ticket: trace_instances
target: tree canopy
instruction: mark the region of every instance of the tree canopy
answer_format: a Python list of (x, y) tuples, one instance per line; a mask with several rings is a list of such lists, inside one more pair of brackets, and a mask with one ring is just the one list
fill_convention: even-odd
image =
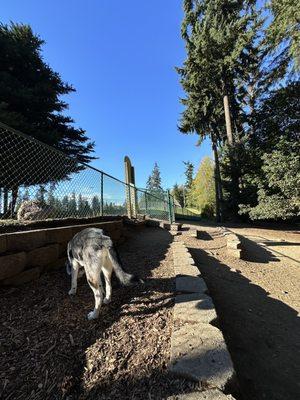
[(163, 190), (161, 184), (161, 176), (159, 167), (157, 163), (155, 162), (152, 172), (148, 179), (146, 186), (147, 190), (151, 193), (154, 194), (159, 195), (163, 194)]
[[(182, 24), (182, 36), (185, 42), (187, 57), (182, 67), (177, 68), (186, 97), (181, 100), (184, 108), (179, 121), (179, 128), (182, 133), (196, 133), (199, 137), (199, 144), (206, 136), (211, 139), (215, 162), (215, 184), (217, 215), (219, 210), (225, 211), (228, 216), (237, 217), (239, 209), (253, 219), (257, 218), (280, 219), (297, 215), (298, 191), (291, 193), (290, 189), (299, 182), (288, 173), (289, 167), (295, 174), (300, 128), (299, 97), (300, 91), (298, 74), (300, 41), (299, 30), (299, 8), (295, 1), (271, 0), (267, 7), (267, 12), (263, 12), (256, 1), (236, 0), (184, 0), (184, 18)], [(286, 180), (283, 188), (280, 183), (283, 179), (277, 164), (280, 160), (283, 164)], [(277, 205), (277, 211), (271, 210), (272, 204)]]
[(74, 87), (63, 81), (59, 74), (52, 69), (44, 60), (42, 54), (42, 48), (44, 41), (34, 33), (29, 25), (12, 23), (8, 25), (0, 23), (0, 121), (62, 151), (66, 154), (75, 157), (80, 161), (87, 162), (94, 158), (90, 154), (93, 150), (94, 145), (88, 139), (84, 130), (73, 126), (73, 119), (65, 115), (68, 105), (61, 97), (75, 91)]
[[(10, 23), (12, 24), (0, 24), (0, 122), (7, 125), (0, 125), (1, 142), (0, 147), (0, 156), (2, 160), (0, 168), (0, 195), (3, 191), (3, 207), (4, 215), (10, 208), (10, 214), (14, 212), (20, 186), (42, 185), (69, 178), (70, 174), (79, 171), (84, 167), (79, 162), (87, 163), (94, 159), (92, 155), (94, 145), (88, 138), (84, 129), (74, 127), (73, 119), (65, 114), (68, 105), (62, 97), (76, 90), (69, 84), (64, 82), (58, 73), (53, 70), (43, 59), (42, 48), (44, 41), (34, 33), (29, 25)], [(58, 150), (57, 152), (29, 139), (10, 128), (16, 129)], [(11, 201), (8, 205), (9, 191), (11, 195)]]

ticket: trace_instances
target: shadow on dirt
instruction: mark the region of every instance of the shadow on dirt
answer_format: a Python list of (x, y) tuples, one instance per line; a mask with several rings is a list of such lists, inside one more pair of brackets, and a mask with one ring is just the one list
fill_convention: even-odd
[[(253, 283), (242, 275), (230, 270), (229, 266), (221, 262), (203, 250), (191, 246), (190, 251), (206, 282), (216, 308), (220, 325), (234, 363), (244, 400), (294, 400), (300, 397), (300, 372), (299, 368), (300, 362), (300, 321), (297, 311), (280, 301), (269, 297), (266, 291)], [(260, 262), (267, 262), (274, 257), (266, 252), (259, 258)]]
[[(0, 306), (1, 321), (0, 328), (0, 347), (1, 355), (0, 376), (6, 384), (0, 388), (0, 398), (7, 399), (41, 400), (54, 399), (81, 399), (87, 389), (83, 385), (82, 379), (87, 367), (86, 352), (100, 337), (106, 342), (107, 336), (106, 331), (115, 323), (125, 316), (124, 305), (136, 302), (137, 306), (131, 314), (137, 318), (143, 318), (159, 309), (173, 307), (173, 298), (169, 295), (174, 289), (174, 278), (147, 279), (165, 257), (173, 237), (165, 230), (157, 228), (146, 228), (138, 233), (129, 227), (128, 240), (118, 248), (126, 271), (135, 273), (146, 281), (143, 285), (126, 288), (114, 284), (111, 304), (103, 306), (98, 320), (90, 322), (86, 320), (86, 315), (93, 307), (93, 295), (84, 278), (78, 281), (78, 294), (71, 298), (67, 294), (70, 286), (69, 277), (62, 270), (42, 275), (40, 280), (14, 289), (0, 288), (0, 295), (2, 299)], [(153, 292), (158, 293), (157, 306), (153, 300), (150, 308), (146, 302)], [(99, 354), (100, 362), (105, 355)]]
[(280, 261), (273, 253), (264, 247), (258, 244), (254, 241), (247, 238), (241, 235), (238, 235), (241, 241), (243, 251), (242, 252), (242, 259), (246, 261), (260, 263), (264, 263), (275, 262)]

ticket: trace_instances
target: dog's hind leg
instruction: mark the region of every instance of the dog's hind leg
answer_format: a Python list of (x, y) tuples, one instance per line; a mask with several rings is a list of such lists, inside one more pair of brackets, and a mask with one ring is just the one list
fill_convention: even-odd
[(111, 282), (112, 268), (110, 265), (107, 265), (103, 266), (102, 270), (105, 280), (105, 299), (104, 297), (103, 303), (106, 304), (110, 303), (111, 300), (112, 288)]
[(94, 310), (88, 313), (87, 318), (90, 320), (98, 318), (100, 310), (103, 300), (103, 291), (100, 274), (96, 275), (97, 274), (87, 273), (87, 279), (88, 283), (92, 290), (94, 294), (95, 301), (95, 305)]
[(69, 292), (68, 293), (69, 295), (73, 295), (76, 294), (77, 288), (77, 281), (79, 268), (80, 266), (77, 261), (73, 259), (71, 265), (71, 288)]

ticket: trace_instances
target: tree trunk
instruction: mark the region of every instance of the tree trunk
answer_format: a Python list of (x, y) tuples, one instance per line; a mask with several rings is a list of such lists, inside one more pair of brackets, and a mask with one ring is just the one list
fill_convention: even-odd
[(215, 179), (216, 204), (216, 216), (217, 222), (222, 222), (223, 220), (223, 196), (221, 178), (219, 162), (219, 158), (217, 148), (217, 146), (214, 138), (213, 137), (211, 138), (212, 142), (212, 147), (214, 155), (215, 165), (214, 177)]
[(231, 146), (233, 143), (233, 138), (231, 120), (230, 114), (229, 101), (228, 94), (225, 94), (223, 98), (224, 110), (225, 115), (226, 129), (228, 144)]
[(7, 216), (8, 206), (8, 190), (9, 189), (5, 188), (3, 190), (3, 210), (4, 216)]
[(18, 196), (18, 187), (14, 187), (12, 190), (12, 194), (11, 211), (11, 218), (13, 218), (15, 211), (16, 204)]

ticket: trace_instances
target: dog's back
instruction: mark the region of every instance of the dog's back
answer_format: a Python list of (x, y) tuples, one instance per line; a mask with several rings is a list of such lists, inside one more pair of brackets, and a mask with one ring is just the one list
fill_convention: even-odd
[(87, 228), (76, 234), (68, 244), (68, 256), (69, 264), (66, 269), (72, 276), (72, 287), (68, 294), (75, 294), (77, 287), (77, 278), (80, 267), (84, 268), (88, 282), (95, 295), (95, 310), (89, 314), (88, 319), (97, 318), (102, 301), (103, 296), (102, 289), (102, 285), (100, 275), (102, 271), (105, 279), (106, 292), (105, 303), (109, 303), (111, 296), (111, 275), (113, 270), (117, 277), (122, 284), (126, 286), (143, 281), (130, 274), (125, 272), (121, 266), (120, 260), (112, 241), (109, 236), (104, 235), (103, 230), (95, 228)]

